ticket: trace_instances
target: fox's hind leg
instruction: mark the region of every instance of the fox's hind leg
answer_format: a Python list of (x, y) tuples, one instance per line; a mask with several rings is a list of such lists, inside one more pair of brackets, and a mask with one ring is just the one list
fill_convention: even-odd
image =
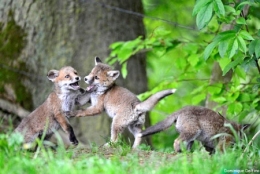
[(126, 127), (126, 126), (122, 124), (122, 122), (121, 118), (117, 117), (114, 117), (113, 122), (112, 120), (111, 131), (111, 140), (109, 140), (113, 143), (116, 143), (118, 140), (119, 136), (123, 131)]
[(181, 131), (180, 135), (176, 140), (175, 138), (174, 144), (175, 145), (173, 145), (176, 152), (181, 152), (181, 143), (184, 143), (186, 146), (187, 150), (189, 150), (190, 151), (192, 147), (194, 140), (201, 134), (201, 130), (199, 129), (197, 129), (197, 130), (193, 132), (193, 131), (188, 132), (188, 131), (185, 132)]
[(142, 138), (138, 136), (141, 131), (142, 131), (142, 126), (144, 125), (140, 124), (132, 124), (128, 126), (129, 131), (134, 135), (135, 139), (134, 143), (132, 147), (135, 148), (140, 145)]
[(215, 148), (214, 141), (210, 141), (202, 143), (205, 148), (205, 150), (209, 152), (210, 156), (211, 155), (215, 153)]

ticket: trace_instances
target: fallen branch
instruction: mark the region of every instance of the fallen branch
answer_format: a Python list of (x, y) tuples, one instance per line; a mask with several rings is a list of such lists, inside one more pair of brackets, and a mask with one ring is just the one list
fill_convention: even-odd
[(16, 115), (22, 118), (27, 117), (25, 116), (29, 115), (30, 112), (26, 110), (22, 107), (16, 104), (10, 102), (6, 100), (0, 98), (0, 109), (1, 109), (8, 112)]

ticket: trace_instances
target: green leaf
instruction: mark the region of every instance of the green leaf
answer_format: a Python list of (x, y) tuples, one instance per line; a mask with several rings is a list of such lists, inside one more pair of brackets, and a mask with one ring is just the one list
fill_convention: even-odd
[(201, 94), (196, 95), (192, 97), (192, 104), (194, 105), (198, 104), (202, 101), (206, 99), (206, 94), (205, 93), (201, 93)]
[(199, 58), (197, 54), (194, 54), (190, 55), (187, 59), (188, 61), (193, 67), (196, 66), (199, 61)]
[(121, 41), (120, 42), (116, 42), (112, 43), (109, 47), (111, 49), (116, 49), (116, 48), (121, 46), (125, 43)]
[(203, 85), (202, 85), (194, 89), (190, 94), (191, 95), (198, 94), (196, 93), (201, 93), (204, 89), (204, 88), (208, 86), (207, 84)]
[(224, 6), (221, 0), (215, 0), (214, 3), (215, 10), (216, 14), (221, 15), (225, 15), (225, 11)]
[(260, 39), (256, 40), (255, 51), (256, 58), (259, 58), (260, 56), (260, 40), (258, 40)]
[(229, 59), (230, 58), (232, 58), (234, 56), (238, 49), (238, 43), (237, 39), (233, 39), (235, 40), (230, 40), (227, 51)]
[(212, 100), (218, 103), (222, 103), (226, 102), (226, 98), (224, 97), (213, 97)]
[(236, 22), (238, 24), (246, 25), (246, 21), (245, 18), (241, 17), (237, 19)]
[(122, 71), (122, 77), (125, 79), (128, 73), (127, 68), (127, 62), (126, 62), (122, 64), (121, 73)]
[(207, 60), (211, 54), (213, 50), (217, 45), (218, 43), (213, 41), (213, 42), (209, 44), (206, 48), (204, 52), (204, 59)]
[(228, 64), (224, 69), (223, 72), (223, 76), (231, 69), (232, 69), (240, 63), (243, 62), (243, 57), (239, 57), (237, 58), (233, 61)]
[(219, 45), (218, 50), (221, 57), (224, 57), (226, 54), (228, 47), (228, 41), (223, 41), (219, 43)]
[(154, 32), (154, 33), (157, 37), (160, 36), (166, 36), (172, 33), (170, 32), (172, 31), (168, 30), (164, 29), (166, 28), (161, 27), (157, 28)]
[(192, 13), (193, 16), (197, 15), (199, 11), (200, 11), (202, 7), (206, 6), (208, 3), (212, 1), (213, 0), (197, 0)]
[(243, 105), (239, 102), (232, 102), (234, 103), (230, 103), (228, 106), (227, 112), (233, 115), (236, 114), (240, 113), (242, 111), (243, 107)]
[(198, 27), (198, 29), (202, 29), (207, 25), (210, 20), (212, 16), (213, 10), (213, 4), (211, 3), (209, 3), (207, 4), (199, 10), (199, 11), (196, 18), (196, 23)]
[(247, 47), (244, 39), (240, 36), (238, 36), (237, 39), (238, 39), (239, 47), (242, 51), (244, 53), (248, 52), (247, 51)]
[(231, 62), (231, 59), (227, 58), (228, 57), (224, 57), (219, 60), (218, 61), (222, 71), (223, 71), (226, 66)]
[(257, 33), (258, 36), (260, 36), (260, 28)]
[(236, 73), (235, 74), (242, 79), (244, 79), (245, 81), (246, 77), (246, 72), (241, 68), (236, 68), (236, 71), (235, 69)]
[(229, 93), (228, 98), (227, 96), (228, 100), (228, 101), (233, 102), (235, 102), (240, 94), (240, 92), (232, 92), (234, 93)]
[(249, 44), (248, 50), (249, 48), (249, 53), (251, 56), (255, 53), (255, 49), (257, 41), (258, 40), (254, 40), (250, 42), (252, 43)]
[(218, 35), (212, 40), (216, 42), (227, 41), (231, 39), (235, 38), (237, 33), (233, 30), (227, 30), (229, 31), (225, 31), (218, 34)]
[(246, 40), (254, 40), (254, 39), (247, 31), (243, 30), (238, 34)]
[(208, 86), (208, 91), (211, 95), (218, 94), (222, 91), (223, 84), (217, 83), (219, 84), (216, 84)]
[(241, 3), (235, 8), (238, 10), (242, 10), (244, 7), (244, 5), (251, 5), (253, 3), (249, 1), (245, 1)]
[(224, 5), (224, 6), (226, 13), (235, 13), (237, 11), (234, 9), (235, 8), (229, 5)]
[(238, 100), (241, 102), (247, 102), (251, 101), (251, 97), (250, 94), (246, 93), (240, 93), (240, 97), (239, 95)]

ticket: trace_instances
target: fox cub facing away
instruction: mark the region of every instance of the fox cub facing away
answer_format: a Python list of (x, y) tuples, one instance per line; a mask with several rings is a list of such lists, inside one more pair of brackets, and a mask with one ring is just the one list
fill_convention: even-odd
[(156, 103), (162, 98), (175, 92), (175, 89), (161, 91), (153, 95), (144, 102), (140, 102), (138, 98), (131, 92), (125, 88), (116, 85), (115, 80), (120, 76), (120, 72), (116, 70), (112, 70), (110, 66), (102, 63), (100, 59), (97, 56), (95, 59), (95, 66), (92, 70), (90, 74), (84, 78), (85, 82), (89, 84), (87, 90), (91, 90), (91, 106), (84, 110), (80, 110), (69, 113), (70, 116), (82, 117), (83, 116), (91, 116), (99, 114), (105, 111), (112, 118), (111, 135), (111, 142), (115, 142), (118, 140), (118, 136), (127, 126), (129, 130), (134, 136), (135, 140), (133, 146), (134, 148), (138, 146), (141, 142), (141, 138), (136, 136), (140, 132), (145, 121), (145, 112), (146, 112), (153, 108)]
[(50, 94), (44, 103), (37, 108), (30, 114), (25, 118), (22, 121), (14, 131), (19, 132), (24, 135), (24, 139), (25, 143), (30, 143), (34, 141), (37, 137), (41, 137), (46, 129), (45, 139), (50, 138), (54, 131), (58, 130), (61, 127), (69, 136), (69, 140), (75, 145), (79, 144), (74, 134), (73, 128), (72, 128), (64, 114), (64, 112), (73, 110), (76, 103), (78, 102), (77, 97), (81, 95), (80, 88), (78, 83), (81, 78), (77, 74), (76, 70), (71, 67), (67, 66), (62, 68), (58, 71), (59, 70), (50, 70), (47, 75), (48, 79), (54, 83), (55, 87), (54, 91)]
[[(188, 146), (186, 146), (187, 150), (190, 150), (193, 144), (194, 140), (197, 140), (201, 142), (207, 151), (211, 154), (215, 152), (215, 148), (218, 141), (218, 145), (228, 145), (234, 142), (235, 138), (230, 128), (225, 126), (224, 124), (230, 124), (239, 136), (242, 131), (249, 127), (249, 124), (241, 125), (230, 121), (226, 119), (221, 115), (217, 113), (210, 109), (202, 107), (196, 106), (189, 106), (181, 109), (175, 112), (168, 117), (164, 120), (150, 127), (143, 131), (139, 135), (140, 137), (144, 137), (164, 130), (168, 128), (175, 123), (176, 130), (178, 131), (180, 135), (174, 142), (174, 148), (176, 152), (181, 152), (180, 144), (183, 142)], [(216, 135), (222, 133), (226, 134), (217, 139), (211, 138)], [(218, 147), (221, 149), (222, 147)]]

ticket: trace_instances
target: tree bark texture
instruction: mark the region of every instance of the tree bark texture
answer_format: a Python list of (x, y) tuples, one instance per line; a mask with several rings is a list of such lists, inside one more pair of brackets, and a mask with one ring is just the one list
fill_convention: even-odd
[[(82, 77), (88, 74), (94, 65), (94, 57), (98, 56), (102, 59), (108, 57), (110, 44), (116, 41), (124, 41), (132, 39), (144, 34), (144, 26), (141, 18), (111, 8), (112, 6), (141, 13), (143, 12), (142, 3), (138, 0), (126, 1), (120, 0), (36, 0), (1, 0), (0, 5), (0, 19), (1, 23), (0, 34), (5, 34), (9, 36), (1, 39), (5, 41), (13, 34), (8, 31), (7, 26), (11, 20), (14, 29), (18, 36), (10, 42), (14, 45), (19, 42), (19, 48), (14, 55), (9, 56), (0, 52), (0, 65), (1, 67), (0, 76), (7, 76), (8, 73), (14, 73), (16, 80), (12, 80), (7, 86), (3, 83), (0, 89), (0, 97), (15, 103), (30, 110), (40, 105), (46, 98), (52, 89), (52, 83), (46, 79), (47, 72), (51, 69), (59, 69), (63, 66), (70, 65), (75, 68)], [(110, 120), (105, 113), (100, 116), (88, 117), (78, 119), (74, 118), (71, 120), (77, 136), (82, 143), (95, 143), (98, 145), (104, 144), (110, 135)], [(120, 79), (118, 83), (119, 84), (138, 94), (147, 90), (147, 81), (145, 67), (145, 55), (141, 54), (131, 58), (128, 63), (128, 76), (125, 80)], [(19, 97), (16, 91), (20, 88), (24, 90), (20, 96), (26, 95), (29, 97)], [(81, 81), (81, 86), (85, 88), (87, 85)], [(21, 82), (15, 85), (14, 81)], [(10, 46), (10, 50), (15, 50)]]

